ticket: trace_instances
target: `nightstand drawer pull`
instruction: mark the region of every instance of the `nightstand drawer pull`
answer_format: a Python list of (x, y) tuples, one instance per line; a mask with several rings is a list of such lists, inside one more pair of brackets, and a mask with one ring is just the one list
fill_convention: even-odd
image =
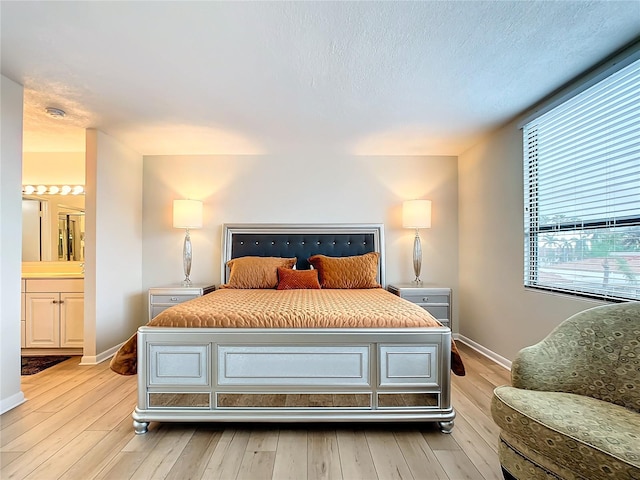
[(413, 294), (406, 294), (402, 297), (414, 303), (430, 303), (445, 304), (449, 303), (450, 299), (448, 295), (428, 295), (428, 296), (417, 294), (419, 295)]
[(193, 295), (151, 295), (151, 304), (174, 303), (179, 303), (199, 297), (200, 296), (195, 294)]

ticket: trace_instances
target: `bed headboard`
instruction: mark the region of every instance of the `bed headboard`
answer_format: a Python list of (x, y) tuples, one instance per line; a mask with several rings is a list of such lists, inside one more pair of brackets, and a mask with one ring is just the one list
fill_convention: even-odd
[(310, 266), (306, 259), (315, 254), (321, 254), (334, 257), (360, 255), (371, 252), (379, 252), (378, 281), (381, 285), (385, 285), (384, 229), (382, 224), (223, 224), (221, 277), (224, 283), (228, 281), (229, 271), (225, 264), (234, 257), (253, 256), (297, 257), (296, 269), (308, 269)]

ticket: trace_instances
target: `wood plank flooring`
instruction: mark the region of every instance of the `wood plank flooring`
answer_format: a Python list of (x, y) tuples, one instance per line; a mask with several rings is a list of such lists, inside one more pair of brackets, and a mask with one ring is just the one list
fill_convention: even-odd
[(148, 434), (138, 437), (133, 432), (131, 414), (136, 402), (136, 377), (124, 377), (109, 371), (108, 362), (95, 366), (79, 366), (78, 356), (35, 375), (22, 377), (23, 390), (28, 402), (0, 416), (0, 479), (80, 480), (101, 479), (115, 480), (138, 479), (323, 480), (452, 479), (502, 480), (497, 452), (498, 429), (491, 419), (489, 408), (493, 387), (509, 382), (509, 372), (463, 344), (458, 343), (468, 372), (465, 377), (452, 376), (452, 396), (457, 415), (452, 435), (443, 434), (432, 424), (166, 424), (152, 423)]

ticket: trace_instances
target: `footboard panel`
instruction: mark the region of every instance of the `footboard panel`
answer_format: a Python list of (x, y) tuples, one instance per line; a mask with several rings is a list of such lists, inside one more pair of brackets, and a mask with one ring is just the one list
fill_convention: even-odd
[(146, 433), (150, 421), (247, 421), (282, 422), (315, 421), (373, 422), (378, 421), (436, 421), (446, 433), (451, 431), (455, 414), (451, 405), (450, 390), (451, 332), (447, 327), (404, 329), (201, 329), (141, 327), (138, 332), (138, 404), (133, 414), (136, 433)]

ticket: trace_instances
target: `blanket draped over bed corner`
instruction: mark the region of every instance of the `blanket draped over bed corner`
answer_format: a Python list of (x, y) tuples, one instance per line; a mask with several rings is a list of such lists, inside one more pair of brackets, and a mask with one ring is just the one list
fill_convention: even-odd
[[(167, 309), (149, 322), (147, 326), (205, 328), (409, 328), (442, 326), (427, 311), (381, 288), (369, 289), (278, 290), (264, 289), (249, 290), (239, 289), (222, 289)], [(137, 335), (135, 333), (119, 350), (109, 364), (114, 372), (124, 375), (134, 375), (137, 371)], [(456, 375), (464, 376), (465, 369), (455, 344), (452, 339), (451, 368)]]

